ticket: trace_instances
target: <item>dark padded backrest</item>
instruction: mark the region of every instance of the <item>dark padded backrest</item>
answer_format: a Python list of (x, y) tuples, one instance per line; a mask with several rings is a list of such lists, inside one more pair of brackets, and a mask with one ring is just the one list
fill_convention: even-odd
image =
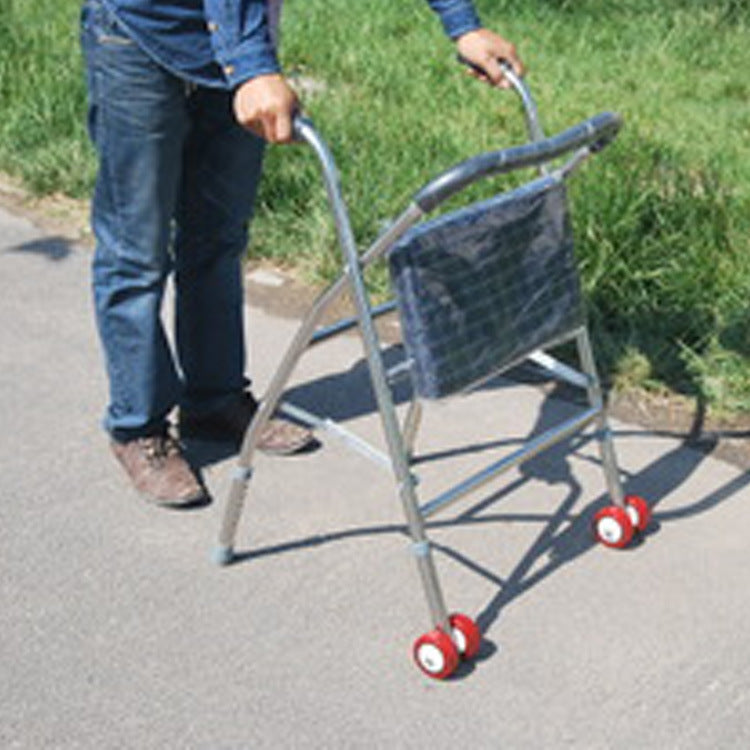
[(421, 224), (405, 235), (389, 252), (390, 271), (400, 313), (406, 354), (412, 361), (415, 390), (423, 398), (440, 398), (466, 389), (540, 347), (582, 325), (583, 319), (579, 280), (573, 253), (573, 241), (566, 204), (565, 186), (553, 176), (540, 178), (522, 187)]

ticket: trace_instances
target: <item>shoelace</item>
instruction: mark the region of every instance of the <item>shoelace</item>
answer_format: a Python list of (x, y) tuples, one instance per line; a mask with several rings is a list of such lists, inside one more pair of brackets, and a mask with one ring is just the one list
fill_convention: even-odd
[(169, 435), (140, 438), (138, 443), (146, 458), (149, 463), (157, 468), (163, 465), (169, 457), (179, 454), (180, 450), (178, 442)]

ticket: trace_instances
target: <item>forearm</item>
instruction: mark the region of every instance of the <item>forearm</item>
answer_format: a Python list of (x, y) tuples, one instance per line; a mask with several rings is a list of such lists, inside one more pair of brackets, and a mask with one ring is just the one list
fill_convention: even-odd
[(440, 17), (446, 34), (457, 43), (458, 51), (463, 58), (478, 68), (479, 72), (473, 71), (473, 75), (496, 85), (507, 87), (508, 83), (505, 79), (499, 60), (503, 60), (511, 65), (518, 75), (523, 75), (524, 67), (516, 52), (514, 45), (496, 33), (483, 27), (471, 0), (427, 0), (430, 6)]
[(481, 27), (481, 22), (471, 0), (427, 0), (432, 10), (438, 14), (442, 23), (445, 33), (454, 40), (467, 33)]

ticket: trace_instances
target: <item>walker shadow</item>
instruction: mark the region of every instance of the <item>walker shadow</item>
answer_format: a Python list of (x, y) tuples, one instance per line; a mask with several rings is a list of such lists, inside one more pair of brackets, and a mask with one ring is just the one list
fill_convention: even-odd
[[(435, 545), (442, 553), (477, 573), (498, 587), (498, 593), (485, 607), (476, 619), (481, 630), (486, 631), (498, 618), (506, 606), (563, 566), (571, 563), (597, 545), (591, 530), (591, 520), (597, 511), (610, 502), (605, 492), (576, 513), (572, 511), (581, 497), (582, 489), (571, 469), (568, 456), (576, 455), (578, 459), (587, 458), (578, 453), (582, 445), (595, 438), (590, 435), (570, 438), (520, 466), (521, 477), (455, 518), (455, 524), (479, 521), (488, 523), (509, 521), (539, 523), (542, 527), (535, 540), (507, 577), (502, 578), (495, 573), (481, 568), (452, 548)], [(623, 552), (632, 552), (658, 531), (662, 523), (678, 520), (707, 512), (735, 496), (750, 485), (750, 473), (743, 474), (706, 496), (676, 510), (659, 512), (658, 505), (688, 480), (715, 446), (719, 436), (715, 434), (702, 435), (700, 425), (696, 424), (671, 451), (661, 456), (639, 472), (628, 475), (620, 469), (626, 493), (642, 496), (650, 505), (653, 515), (649, 528)], [(483, 513), (528, 480), (569, 486), (566, 498), (547, 516), (493, 514)], [(547, 428), (560, 419), (554, 415), (558, 409), (553, 391), (544, 402), (532, 434)], [(643, 434), (622, 431), (615, 434), (615, 440), (628, 434)], [(671, 438), (678, 437), (673, 433), (664, 433)]]
[[(360, 359), (347, 370), (332, 373), (292, 387), (285, 392), (283, 400), (305, 409), (325, 416), (335, 421), (343, 422), (377, 412), (377, 406), (366, 360)], [(383, 359), (386, 369), (395, 367), (404, 360), (403, 348), (397, 345), (387, 348), (383, 353)], [(401, 404), (409, 401), (411, 392), (407, 378), (398, 381), (392, 389), (395, 404)]]
[[(480, 564), (450, 545), (432, 540), (432, 546), (435, 551), (487, 580), (497, 588), (497, 594), (485, 604), (475, 620), (485, 634), (513, 601), (563, 567), (572, 563), (596, 545), (591, 529), (591, 520), (598, 509), (609, 503), (603, 472), (601, 478), (602, 493), (576, 512), (583, 490), (572, 469), (570, 457), (600, 464), (600, 460), (581, 453), (580, 449), (595, 438), (590, 433), (566, 439), (519, 466), (520, 475), (493, 493), (485, 496), (459, 514), (445, 520), (431, 520), (426, 523), (428, 531), (459, 527), (522, 523), (540, 525), (539, 533), (512, 570), (504, 575)], [(734, 497), (750, 484), (750, 474), (742, 475), (689, 505), (673, 511), (658, 512), (659, 504), (689, 479), (716, 445), (718, 436), (706, 436), (697, 444), (695, 426), (687, 435), (663, 434), (671, 438), (680, 437), (682, 442), (640, 471), (629, 475), (621, 469), (626, 493), (644, 496), (654, 513), (650, 526), (628, 549), (614, 554), (631, 552), (659, 530), (661, 524), (704, 513)], [(359, 362), (348, 371), (297, 386), (285, 394), (292, 403), (324, 413), (334, 419), (345, 420), (376, 411), (365, 363)], [(279, 544), (236, 553), (234, 563), (240, 563), (271, 555), (284, 554), (355, 538), (397, 534), (409, 538), (405, 522), (385, 525), (337, 530)], [(503, 513), (496, 510), (497, 505), (529, 481), (568, 487), (564, 499), (548, 513)], [(520, 443), (560, 422), (561, 398), (569, 392), (564, 385), (549, 391), (528, 436), (517, 439)], [(443, 451), (415, 457), (415, 465), (469, 452), (476, 452), (517, 443), (508, 439), (468, 446), (450, 447)], [(498, 379), (485, 387), (500, 390), (513, 386), (512, 380)], [(511, 373), (517, 379), (534, 380), (527, 370), (521, 369)], [(409, 389), (397, 390), (396, 399), (398, 404), (409, 399)], [(497, 649), (488, 642), (480, 656), (481, 661)], [(615, 445), (619, 437), (637, 433), (623, 431), (615, 434)], [(457, 673), (459, 679), (467, 673), (465, 669)]]
[[(377, 407), (367, 364), (364, 359), (360, 359), (347, 370), (336, 372), (293, 386), (284, 392), (282, 400), (316, 415), (338, 422), (344, 422), (376, 413)], [(195, 469), (202, 469), (230, 458), (237, 452), (231, 445), (194, 440), (186, 440), (186, 455)], [(403, 378), (390, 389), (397, 406), (406, 403), (411, 399), (411, 388), (407, 378)], [(382, 352), (386, 368), (394, 368), (404, 360), (402, 346), (394, 345)], [(512, 387), (514, 381), (521, 377), (520, 370), (517, 378), (514, 371), (486, 382), (482, 389), (496, 389)], [(455, 455), (459, 450), (469, 453), (508, 445), (508, 441), (495, 441), (465, 446), (461, 449), (451, 449), (450, 454)], [(429, 459), (440, 457), (436, 454)]]

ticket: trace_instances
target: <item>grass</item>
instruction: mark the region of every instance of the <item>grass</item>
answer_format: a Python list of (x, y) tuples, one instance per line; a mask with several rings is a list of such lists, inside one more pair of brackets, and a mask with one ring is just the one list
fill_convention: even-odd
[[(717, 409), (750, 410), (750, 98), (747, 0), (624, 0), (615, 4), (594, 0), (476, 1), (484, 21), (515, 41), (529, 67), (529, 80), (548, 133), (608, 108), (622, 113), (627, 126), (613, 145), (583, 169), (571, 185), (580, 264), (599, 355), (608, 378), (628, 386), (668, 388), (708, 399)], [(422, 0), (368, 3), (363, 0), (286, 0), (282, 53), (288, 74), (301, 81), (315, 81), (317, 90), (305, 96), (305, 105), (335, 154), (357, 237), (365, 247), (385, 221), (400, 211), (418, 188), (438, 171), (473, 153), (519, 143), (524, 139), (523, 122), (516, 97), (480, 86), (462, 75), (433, 15)], [(84, 90), (77, 48), (78, 0), (0, 0), (0, 169), (20, 175), (34, 191), (88, 195), (93, 177), (92, 155), (86, 144)], [(319, 282), (336, 274), (341, 265), (316, 163), (306, 148), (271, 148), (254, 226), (253, 255), (271, 258)], [(386, 285), (382, 271), (371, 279), (376, 292)], [(507, 179), (487, 188), (505, 188)]]
[(69, 0), (0, 0), (0, 163), (0, 169), (21, 177), (29, 188), (39, 193), (62, 191), (77, 197), (88, 195), (93, 181), (94, 165), (85, 132), (85, 95), (78, 48), (77, 21), (80, 3)]

